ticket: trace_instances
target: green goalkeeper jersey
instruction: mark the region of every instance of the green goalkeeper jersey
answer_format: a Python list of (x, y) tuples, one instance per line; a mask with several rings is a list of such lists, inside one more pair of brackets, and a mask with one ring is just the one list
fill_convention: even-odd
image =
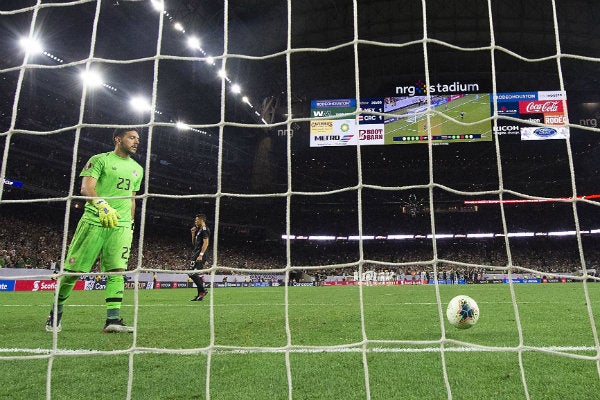
[[(91, 157), (80, 174), (81, 177), (89, 176), (97, 179), (96, 190), (98, 196), (105, 199), (118, 213), (119, 217), (117, 226), (131, 227), (131, 214), (132, 198), (115, 199), (110, 197), (121, 196), (131, 196), (133, 192), (138, 192), (141, 186), (143, 175), (143, 168), (132, 158), (122, 158), (111, 152), (98, 154)], [(98, 215), (98, 210), (88, 202), (85, 203), (85, 211), (82, 219), (94, 225), (101, 225)]]

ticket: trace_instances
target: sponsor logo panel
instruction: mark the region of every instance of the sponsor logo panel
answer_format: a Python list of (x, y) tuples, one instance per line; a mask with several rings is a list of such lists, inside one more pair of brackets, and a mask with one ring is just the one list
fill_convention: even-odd
[(15, 281), (13, 280), (0, 280), (0, 292), (3, 291), (14, 291), (15, 289)]
[(497, 135), (513, 135), (520, 134), (520, 127), (517, 125), (500, 125), (493, 127), (494, 131)]
[(311, 100), (311, 108), (352, 108), (356, 109), (356, 99), (327, 99), (323, 100)]
[(371, 124), (369, 125), (360, 125), (358, 131), (358, 137), (361, 145), (384, 145), (384, 124)]
[[(57, 285), (57, 281), (48, 279), (49, 280), (16, 280), (14, 286), (14, 291), (54, 291)], [(84, 286), (84, 281), (79, 280), (75, 283), (74, 290), (82, 290)]]
[(544, 121), (544, 114), (526, 114), (528, 115), (524, 115), (523, 118), (526, 121), (536, 123), (543, 123)]
[(338, 116), (345, 115), (345, 116), (339, 118), (351, 118), (346, 114), (353, 114), (356, 110), (356, 108), (334, 108), (336, 109), (329, 108), (331, 109), (311, 109), (311, 118), (318, 118), (329, 117), (333, 119)]
[(538, 100), (538, 92), (510, 92), (508, 93), (498, 93), (493, 97), (498, 103), (509, 102), (516, 102), (523, 101), (527, 100), (532, 101)]
[(330, 125), (323, 125), (321, 129), (316, 133), (318, 131), (313, 132), (311, 128), (310, 141), (310, 147), (340, 146), (356, 145), (358, 140), (356, 133), (356, 125), (354, 120), (333, 120), (331, 121), (311, 121), (311, 127), (312, 127), (313, 122), (330, 122)]
[[(498, 106), (498, 115), (507, 116), (518, 118), (519, 116), (519, 103), (517, 102), (505, 102), (503, 103), (499, 103)], [(492, 114), (493, 112), (493, 102), (492, 104)]]
[(568, 127), (560, 126), (556, 126), (554, 127), (525, 127), (521, 128), (521, 140), (536, 140), (559, 139), (569, 139), (569, 131)]
[(538, 93), (538, 100), (561, 100), (566, 99), (566, 92), (562, 91), (541, 91), (539, 92)]
[(560, 113), (564, 113), (563, 102), (562, 100), (547, 100), (543, 101), (527, 101), (519, 102), (519, 110), (520, 114), (533, 114)]
[(331, 120), (316, 120), (310, 122), (310, 133), (313, 134), (332, 134), (333, 132), (333, 121)]
[(546, 113), (548, 114), (544, 114), (544, 124), (549, 125), (563, 125), (568, 124), (568, 120), (567, 116), (563, 113)]

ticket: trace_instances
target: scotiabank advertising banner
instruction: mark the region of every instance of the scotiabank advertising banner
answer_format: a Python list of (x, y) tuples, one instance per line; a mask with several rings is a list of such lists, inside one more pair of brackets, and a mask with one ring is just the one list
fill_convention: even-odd
[[(14, 288), (15, 291), (54, 291), (56, 288), (57, 281), (53, 280), (16, 280)], [(79, 280), (75, 283), (74, 290), (84, 290), (84, 281)]]

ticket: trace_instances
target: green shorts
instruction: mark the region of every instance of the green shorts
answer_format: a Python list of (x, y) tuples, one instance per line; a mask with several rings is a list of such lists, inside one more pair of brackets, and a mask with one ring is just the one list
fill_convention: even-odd
[(80, 220), (69, 247), (66, 258), (65, 267), (66, 270), (85, 273), (90, 272), (99, 255), (101, 256), (100, 263), (101, 272), (107, 272), (112, 270), (121, 269), (126, 270), (128, 262), (133, 235), (132, 229), (127, 227), (106, 228), (99, 226), (90, 224), (86, 221)]

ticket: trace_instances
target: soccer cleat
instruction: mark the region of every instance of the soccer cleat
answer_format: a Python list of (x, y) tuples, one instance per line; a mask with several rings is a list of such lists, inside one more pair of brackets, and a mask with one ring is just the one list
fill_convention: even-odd
[(54, 311), (51, 311), (47, 319), (45, 326), (46, 331), (51, 332), (55, 331), (57, 332), (61, 332), (62, 328), (61, 323), (62, 313), (57, 313), (56, 328), (54, 325)]
[(205, 296), (206, 296), (207, 292), (206, 290), (190, 300), (191, 301), (202, 301)]
[(124, 324), (122, 319), (107, 319), (105, 325), (103, 329), (103, 333), (124, 333), (122, 332), (131, 333), (134, 331), (134, 327), (127, 326)]

